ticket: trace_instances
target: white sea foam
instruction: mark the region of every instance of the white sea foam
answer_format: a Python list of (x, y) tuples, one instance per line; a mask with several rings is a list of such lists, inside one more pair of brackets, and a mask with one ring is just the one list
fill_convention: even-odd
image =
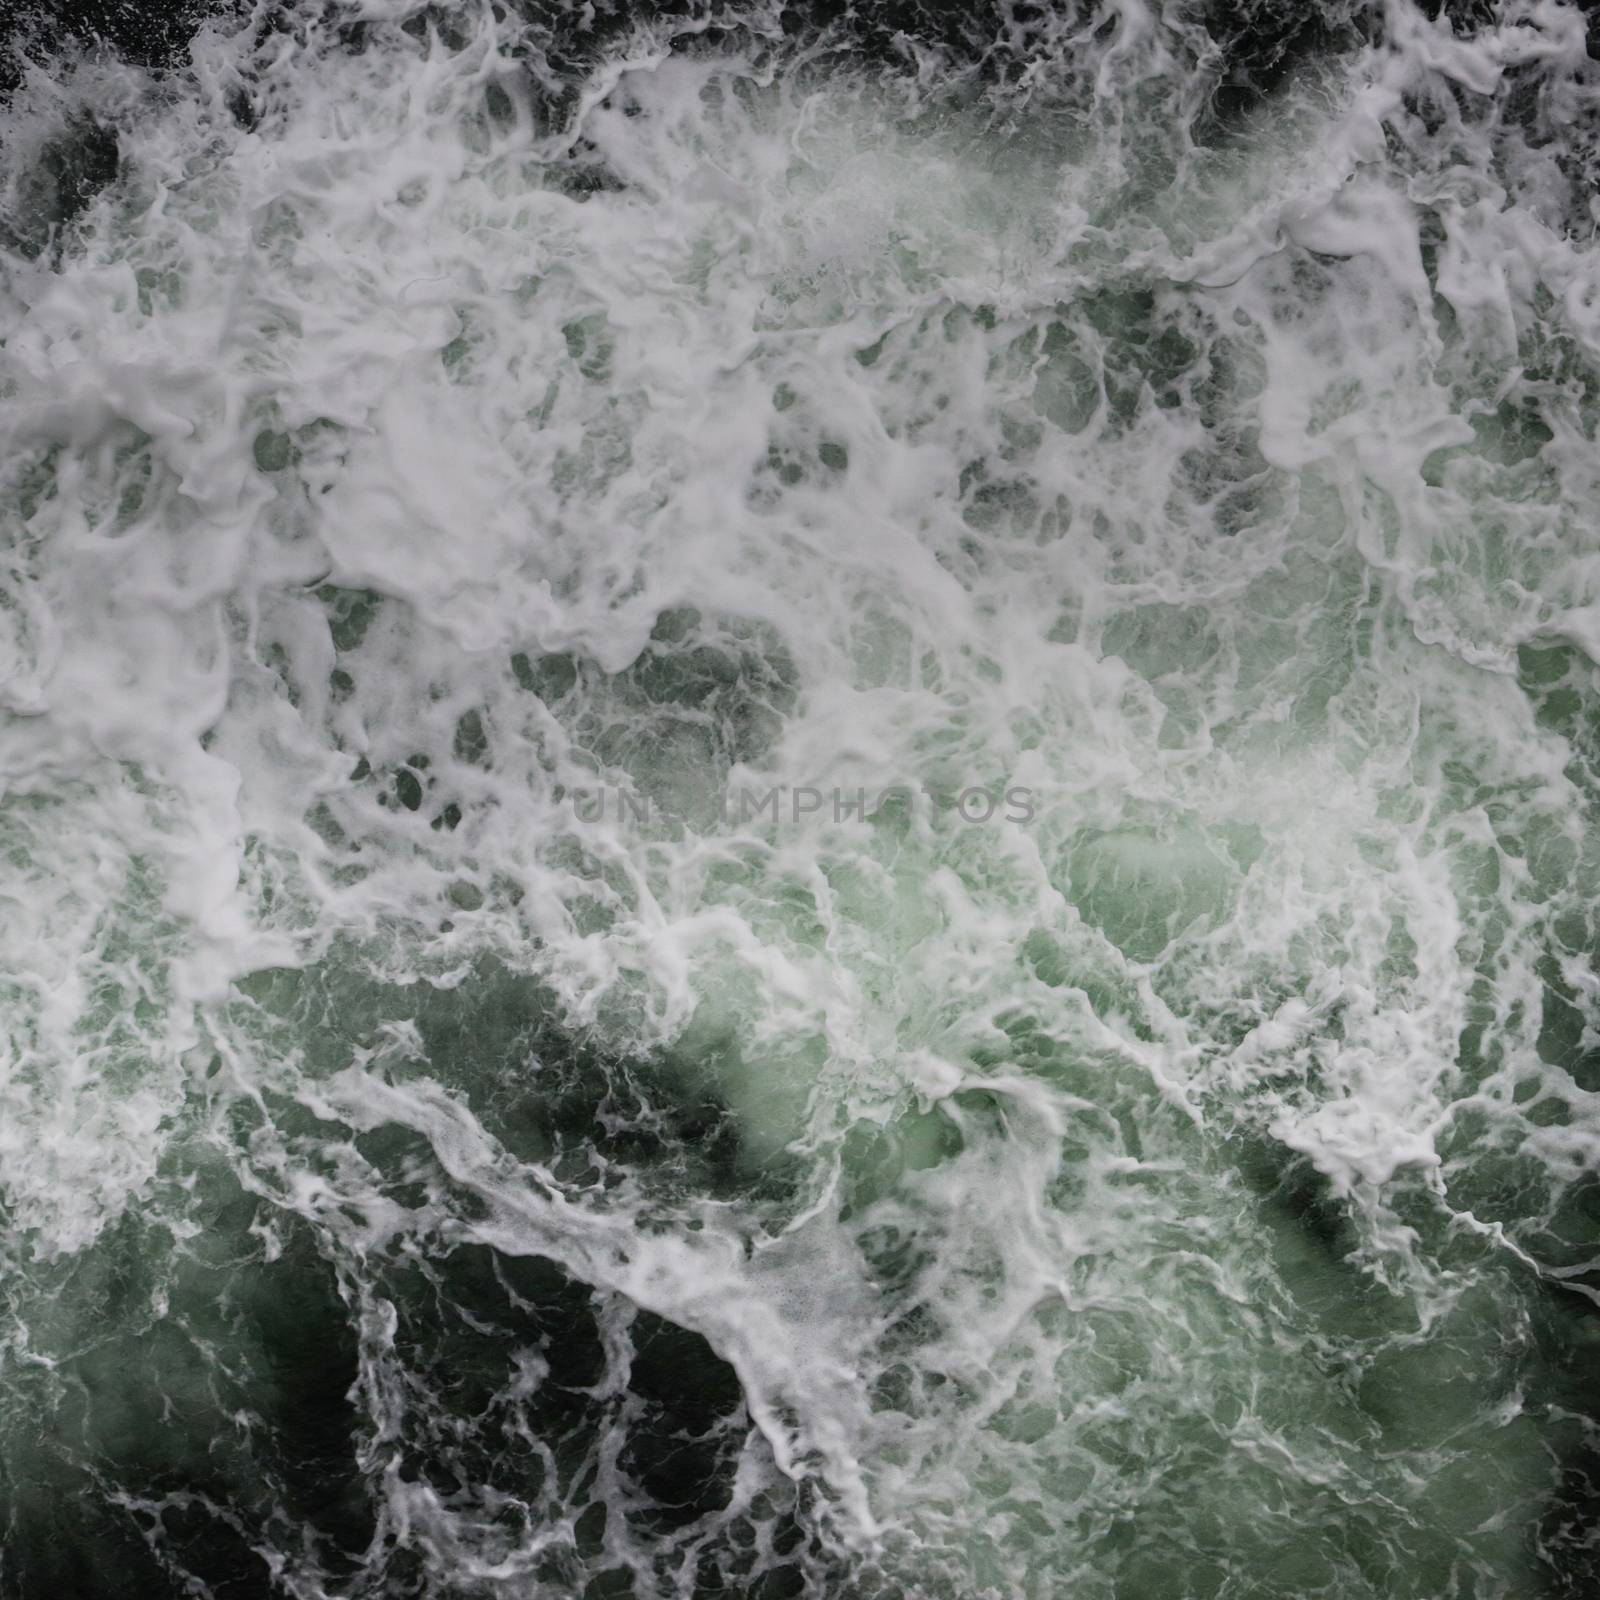
[[(755, 1430), (720, 1529), (788, 1479), (819, 1542), (874, 1593), (1134, 1595), (1532, 1593), (1552, 1402), (1506, 1398), (1538, 1347), (1524, 1302), (1541, 1269), (1575, 1279), (1595, 1247), (1571, 1208), (1595, 1172), (1592, 759), (1600, 584), (1593, 527), (1596, 267), (1581, 151), (1516, 122), (1511, 81), (1553, 125), (1596, 112), (1579, 11), (1541, 0), (1468, 37), (1393, 0), (1376, 43), (1269, 100), (1215, 148), (1189, 144), (1170, 113), (1190, 59), (1170, 18), (1124, 3), (1109, 34), (1074, 28), (1008, 90), (783, 46), (762, 26), (696, 43), (647, 25), (609, 46), (563, 124), (488, 8), (464, 8), (448, 40), (375, 3), (360, 52), (313, 23), (251, 53), (249, 30), (203, 29), (189, 71), (162, 85), (102, 65), (30, 80), (9, 113), (12, 211), (54, 130), (91, 111), (115, 128), (122, 171), (55, 244), (5, 256), (0, 391), (5, 466), (0, 748), (8, 861), (0, 1185), (18, 1264), (91, 1254), (130, 1213), (184, 1203), (159, 1177), (209, 1140), (244, 1187), (312, 1225), (360, 1323), (362, 1422), (389, 1536), (489, 1593), (523, 1593), (590, 1494), (613, 1512), (584, 1573), (626, 1567), (639, 1593), (691, 1593), (693, 1561), (630, 1530), (615, 1462), (518, 1546), (480, 1504), (385, 1470), (385, 1448), (449, 1409), (409, 1358), (383, 1265), (474, 1246), (553, 1261), (596, 1293), (615, 1350), (636, 1307), (703, 1336), (737, 1374)], [(725, 1190), (597, 1145), (587, 1167), (555, 1132), (508, 1133), (507, 1099), (553, 1081), (557, 1035), (660, 1071), (729, 1119)], [(1037, 816), (970, 827), (947, 812), (672, 819), (675, 797), (781, 784), (1028, 788)], [(506, 973), (537, 981), (554, 1035), (495, 1032)], [(568, 803), (596, 783), (665, 803), (648, 827)], [(1329, 1231), (1321, 1245), (1279, 1180), (1300, 1156)], [(420, 1141), (403, 1174), (359, 1142), (384, 1132)], [(332, 1582), (285, 1546), (294, 1593)], [(265, 997), (276, 968), (305, 974), (290, 1003)]]

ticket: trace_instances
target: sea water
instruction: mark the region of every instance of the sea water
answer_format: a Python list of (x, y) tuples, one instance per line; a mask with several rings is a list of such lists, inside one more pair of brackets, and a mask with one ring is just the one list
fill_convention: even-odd
[(1600, 75), (1576, 4), (1525, 0), (1431, 16), (1408, 0), (1254, 20), (1181, 0), (1004, 6), (925, 28), (889, 9), (828, 17), (773, 3), (658, 10), (311, 2), (214, 16), (165, 71), (34, 32), (0, 131), (0, 1593), (44, 1597), (709, 1597), (1521, 1600), (1597, 1593), (1600, 1478), (1600, 448)]

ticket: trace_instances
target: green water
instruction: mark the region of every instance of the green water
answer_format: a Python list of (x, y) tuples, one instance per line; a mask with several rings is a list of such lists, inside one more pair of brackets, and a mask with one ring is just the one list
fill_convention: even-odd
[(165, 76), (62, 46), (0, 113), (0, 1597), (408, 1597), (1251, 1600), (1585, 1596), (1596, 1591), (1600, 704), (1592, 125), (1600, 84), (1573, 6), (1430, 18), (1406, 2), (1313, 16), (1020, 6), (951, 18), (404, 6), (214, 21)]

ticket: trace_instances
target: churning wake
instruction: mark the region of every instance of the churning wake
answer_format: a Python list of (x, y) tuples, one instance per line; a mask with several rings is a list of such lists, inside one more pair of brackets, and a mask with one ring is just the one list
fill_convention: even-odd
[(1575, 4), (1516, 0), (1431, 18), (1409, 0), (1252, 17), (1188, 0), (806, 15), (779, 1), (676, 9), (310, 1), (213, 17), (165, 69), (28, 33), (0, 132), (0, 1594), (46, 1597), (703, 1597), (1521, 1600), (1600, 1593), (1600, 209), (1600, 75)]

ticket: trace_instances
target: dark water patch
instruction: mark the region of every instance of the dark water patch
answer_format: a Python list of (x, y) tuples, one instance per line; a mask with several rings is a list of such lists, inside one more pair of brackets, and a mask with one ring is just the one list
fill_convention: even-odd
[(1276, 1211), (1291, 1221), (1300, 1234), (1331, 1260), (1343, 1260), (1357, 1242), (1346, 1207), (1334, 1196), (1330, 1181), (1306, 1157), (1290, 1152), (1270, 1141), (1262, 1141), (1250, 1147), (1240, 1165), (1248, 1180)]
[[(648, 1550), (659, 1584), (638, 1593), (674, 1592), (691, 1562), (703, 1592), (735, 1595), (801, 1592), (778, 1540), (812, 1548), (814, 1535), (801, 1532), (792, 1490), (777, 1484), (759, 1507), (731, 1510), (735, 1483), (771, 1467), (745, 1413), (739, 1380), (700, 1335), (584, 1282), (555, 1261), (463, 1241), (441, 1248), (436, 1229), (470, 1230), (482, 1207), (447, 1181), (423, 1133), (392, 1125), (351, 1135), (300, 1105), (269, 1094), (270, 1137), (253, 1102), (240, 1125), (241, 1137), (286, 1151), (290, 1171), (350, 1174), (350, 1144), (366, 1165), (361, 1180), (412, 1213), (393, 1247), (350, 1267), (368, 1329), (392, 1325), (392, 1336), (367, 1342), (362, 1392), (382, 1427), (381, 1457), (403, 1482), (426, 1487), (456, 1529), (492, 1561), (559, 1527), (573, 1530), (541, 1557), (541, 1580), (573, 1594), (620, 1582), (613, 1564), (621, 1547)], [(306, 1070), (320, 1076), (337, 1071), (400, 1029), (420, 1047), (415, 1059), (389, 1058), (382, 1071), (397, 1085), (425, 1077), (457, 1094), (503, 1148), (598, 1196), (617, 1182), (674, 1210), (688, 1197), (773, 1195), (784, 1186), (771, 1161), (751, 1171), (720, 1094), (716, 1057), (682, 1050), (661, 1061), (628, 1058), (563, 1028), (551, 994), (537, 981), (486, 961), (450, 984), (383, 982), (344, 951), (315, 969), (259, 973), (241, 985), (240, 1024), (262, 1036), (300, 1042)], [(392, 1593), (407, 1552), (389, 1538), (366, 1555), (365, 1575)]]
[[(1582, 1437), (1573, 1444), (1559, 1468), (1559, 1482), (1542, 1515), (1534, 1540), (1542, 1593), (1554, 1600), (1594, 1600), (1600, 1593), (1600, 1421), (1591, 1412), (1582, 1426)], [(1600, 1379), (1592, 1370), (1587, 1376), (1591, 1395)]]
[(6, 1600), (42, 1600), (48, 1596), (73, 1596), (77, 1600), (163, 1600), (185, 1594), (184, 1581), (153, 1553), (135, 1520), (111, 1500), (112, 1486), (97, 1484), (86, 1475), (30, 1473), (19, 1479), (0, 1468), (0, 1502), (5, 1520), (0, 1523), (0, 1595)]
[(618, 1465), (645, 1493), (636, 1517), (645, 1530), (680, 1528), (691, 1525), (726, 1506), (731, 1494), (732, 1454), (728, 1446), (740, 1443), (744, 1424), (742, 1391), (732, 1368), (714, 1357), (702, 1337), (643, 1311), (632, 1324), (633, 1355), (630, 1363), (629, 1388), (643, 1402), (633, 1420)]
[(44, 144), (33, 161), (18, 174), (0, 198), (0, 246), (33, 260), (58, 248), (64, 234), (100, 192), (116, 179), (119, 168), (119, 148), (116, 132), (85, 115), (72, 122)]
[[(516, 1159), (545, 1164), (560, 1181), (603, 1186), (625, 1178), (663, 1196), (778, 1196), (799, 1180), (798, 1169), (781, 1160), (746, 1161), (737, 1121), (721, 1096), (726, 1067), (713, 1047), (684, 1047), (654, 1055), (616, 1051), (597, 1036), (565, 1028), (559, 1003), (542, 981), (487, 958), (450, 981), (388, 981), (347, 946), (309, 969), (264, 969), (239, 983), (241, 1026), (273, 1041), (273, 1048), (298, 1050), (308, 1071), (319, 1078), (345, 1069), (360, 1052), (378, 1049), (396, 1028), (413, 1027), (421, 1051), (412, 1059), (391, 1059), (384, 1069), (396, 1082), (425, 1077), (460, 1097), (489, 1135)], [(416, 1163), (398, 1157), (381, 1172), (387, 1190), (416, 1182)], [(274, 1105), (283, 1128), (312, 1133), (304, 1107)]]
[(476, 1245), (393, 1264), (379, 1272), (372, 1292), (393, 1307), (397, 1318), (391, 1351), (376, 1353), (380, 1366), (394, 1365), (404, 1412), (389, 1421), (399, 1432), (399, 1470), (403, 1480), (428, 1482), (441, 1495), (464, 1501), (492, 1493), (511, 1494), (536, 1509), (536, 1518), (559, 1516), (606, 1425), (607, 1403), (590, 1392), (605, 1379), (609, 1356), (591, 1290), (548, 1259), (504, 1256)]
[(53, 0), (48, 4), (23, 2), (0, 13), (0, 98), (10, 93), (19, 81), (23, 61), (74, 55), (88, 49), (106, 49), (122, 59), (159, 72), (180, 64), (195, 30), (209, 15), (234, 8), (233, 0)]
[(1590, 1600), (1600, 1593), (1600, 1302), (1600, 1179), (1590, 1172), (1569, 1183), (1536, 1229), (1521, 1230), (1521, 1242), (1543, 1269), (1527, 1291), (1537, 1357), (1527, 1384), (1526, 1407), (1539, 1416), (1552, 1459), (1552, 1489), (1538, 1523), (1534, 1541), (1544, 1593), (1562, 1600)]
[(192, 1593), (190, 1579), (231, 1600), (273, 1592), (259, 1547), (293, 1550), (300, 1570), (334, 1581), (355, 1571), (376, 1526), (374, 1504), (358, 1460), (362, 1426), (351, 1397), (357, 1374), (357, 1339), (332, 1266), (304, 1225), (291, 1217), (271, 1216), (225, 1172), (209, 1165), (191, 1171), (167, 1199), (189, 1210), (174, 1229), (150, 1212), (124, 1217), (91, 1247), (12, 1286), (7, 1298), (32, 1329), (32, 1346), (53, 1364), (19, 1367), (0, 1393), (0, 1517), (7, 1529), (0, 1592), (24, 1600), (51, 1595), (122, 1597)]
[(1237, 1135), (1225, 1147), (1228, 1163), (1250, 1200), (1256, 1223), (1261, 1227), (1274, 1279), (1288, 1297), (1286, 1309), (1294, 1322), (1308, 1317), (1323, 1335), (1344, 1340), (1353, 1354), (1363, 1347), (1371, 1348), (1407, 1322), (1407, 1308), (1363, 1269), (1359, 1254), (1361, 1235), (1348, 1204), (1335, 1195), (1331, 1181), (1304, 1156), (1266, 1135)]
[[(1600, 1292), (1600, 1264), (1585, 1273), (1542, 1279), (1532, 1310), (1539, 1357), (1525, 1404), (1539, 1416), (1552, 1459), (1552, 1488), (1532, 1536), (1542, 1593), (1556, 1600), (1593, 1600), (1600, 1592), (1600, 1307), (1582, 1291)], [(1591, 1185), (1588, 1260), (1600, 1263), (1600, 1206), (1594, 1206)]]
[(1340, 55), (1356, 50), (1371, 34), (1374, 9), (1357, 0), (1338, 0), (1312, 5), (1286, 0), (1207, 0), (1192, 9), (1216, 52), (1215, 85), (1195, 130), (1203, 142), (1229, 134), (1249, 114), (1260, 107), (1298, 71), (1324, 68)]
[[(601, 1582), (620, 1544), (647, 1553), (655, 1579), (642, 1593), (676, 1593), (692, 1568), (711, 1594), (800, 1593), (790, 1553), (815, 1541), (801, 1528), (794, 1491), (771, 1468), (751, 1429), (737, 1376), (699, 1334), (584, 1283), (552, 1260), (465, 1243), (441, 1250), (418, 1235), (386, 1255), (358, 1257), (210, 1166), (190, 1170), (164, 1200), (194, 1200), (179, 1229), (131, 1215), (77, 1257), (8, 1290), (9, 1310), (28, 1318), (34, 1351), (54, 1364), (12, 1367), (0, 1392), (0, 1594), (8, 1600), (155, 1600), (207, 1590), (222, 1600), (281, 1594), (260, 1551), (283, 1557), (286, 1579), (352, 1595), (423, 1595), (449, 1579), (404, 1529), (381, 1516), (385, 1479), (426, 1487), (463, 1548), (490, 1562), (543, 1541), (540, 1580), (567, 1593)], [(735, 1482), (751, 1483), (751, 1449), (768, 1486), (733, 1516)]]
[(570, 1531), (548, 1544), (542, 1568), (547, 1581), (570, 1585), (570, 1592), (629, 1593), (612, 1564), (622, 1547), (648, 1553), (656, 1585), (639, 1593), (675, 1592), (691, 1564), (720, 1584), (695, 1593), (760, 1594), (775, 1543), (799, 1541), (792, 1492), (763, 1495), (730, 1522), (725, 1517), (751, 1430), (737, 1377), (700, 1335), (584, 1284), (550, 1260), (471, 1245), (381, 1269), (372, 1290), (398, 1314), (390, 1360), (398, 1367), (387, 1392), (404, 1397), (402, 1414), (389, 1416), (402, 1480), (426, 1483), (453, 1515), (490, 1528), (487, 1547), (512, 1549), (557, 1527)]

